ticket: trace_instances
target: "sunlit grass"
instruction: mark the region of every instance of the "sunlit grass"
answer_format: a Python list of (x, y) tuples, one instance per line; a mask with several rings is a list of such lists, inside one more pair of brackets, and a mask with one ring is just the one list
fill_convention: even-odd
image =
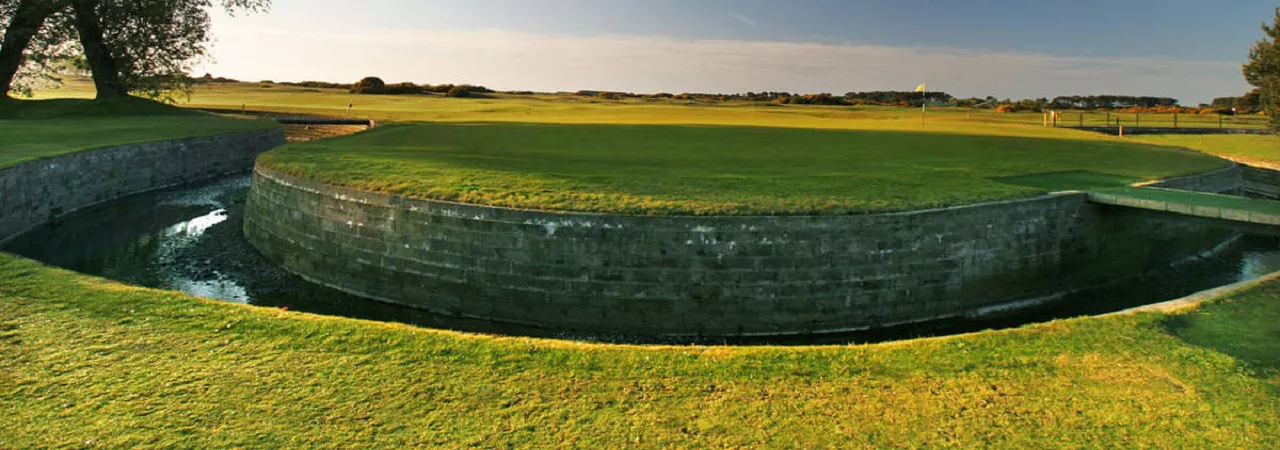
[(1274, 135), (1144, 135), (1133, 137), (1135, 141), (1152, 144), (1185, 147), (1248, 163), (1259, 163), (1280, 168), (1280, 136)]
[(470, 335), (216, 303), (173, 293), (134, 288), (36, 265), (12, 256), (0, 256), (0, 412), (0, 447), (347, 447), (677, 447), (907, 447), (1274, 448), (1280, 444), (1280, 350), (1269, 337), (1280, 333), (1280, 287), (1259, 288), (1184, 316), (1151, 315), (1063, 321), (1016, 330), (894, 344), (798, 348), (630, 347)]
[[(861, 130), (809, 130), (767, 127), (523, 124), (433, 124), (392, 126), (349, 137), (287, 146), (265, 154), (258, 163), (266, 167), (345, 186), (415, 197), (521, 208), (635, 214), (729, 215), (774, 214), (848, 214), (936, 207), (1033, 196), (1055, 190), (1084, 189), (1209, 171), (1227, 164), (1223, 160), (1188, 151), (1107, 140), (1087, 140)], [(1006, 177), (1035, 176), (1056, 178), (1055, 187), (1007, 181)], [(1088, 179), (1057, 176), (1063, 172), (1087, 172), (1099, 175)]]
[[(14, 256), (0, 256), (0, 448), (288, 448), (418, 447), (551, 448), (1278, 448), (1280, 441), (1280, 286), (1273, 282), (1181, 315), (1140, 315), (1061, 321), (1013, 330), (881, 345), (774, 348), (608, 346), (548, 340), (480, 336), (218, 303), (174, 293), (130, 287), (43, 266)], [(531, 155), (503, 154), (503, 144), (516, 135), (492, 135), (475, 148), (432, 156), (484, 176), (501, 177), (491, 164), (514, 165), (539, 176), (507, 182), (532, 186), (555, 181), (548, 174), (609, 164), (599, 156), (549, 166)], [(1066, 140), (1068, 155), (1079, 141), (1119, 147), (1118, 139), (1000, 121), (974, 133), (962, 113), (948, 118), (967, 131), (913, 139), (978, 142), (993, 135)], [(857, 121), (796, 108), (781, 114), (783, 126), (903, 131), (913, 127), (911, 113), (882, 111)], [(349, 174), (391, 172), (394, 164), (424, 160), (420, 144), (401, 154), (390, 147), (358, 156)], [(566, 135), (533, 129), (525, 147), (581, 158), (584, 146), (551, 145)], [(1092, 174), (1016, 180), (1011, 189), (1050, 189), (1069, 182), (1106, 183), (1109, 177)], [(705, 108), (684, 107), (721, 125), (757, 125), (757, 113), (711, 113)], [(845, 141), (841, 135), (784, 130), (759, 133), (816, 143)], [(709, 171), (679, 158), (653, 171), (705, 178)], [(39, 142), (71, 149), (81, 144), (50, 127)], [(754, 161), (745, 174), (812, 170), (800, 162), (781, 169)], [(334, 150), (317, 149), (319, 162), (332, 164), (326, 152), (341, 152), (371, 135), (334, 142)], [(420, 181), (406, 177), (369, 188), (404, 192)], [(486, 116), (516, 118), (518, 112), (470, 112), (457, 114), (459, 122)], [(727, 139), (758, 143), (735, 132), (714, 132), (692, 142)], [(461, 128), (436, 126), (440, 140), (468, 137)], [(1175, 173), (1186, 160), (1151, 158), (1154, 165)], [(546, 116), (564, 122), (591, 120), (590, 111)], [(625, 111), (606, 120), (639, 120), (636, 111)], [(635, 174), (606, 168), (602, 172), (630, 180)], [(883, 170), (901, 180), (913, 170)], [(1000, 153), (983, 164), (999, 164), (1009, 157)], [(342, 108), (324, 104), (313, 111), (333, 112)], [(633, 164), (636, 152), (615, 155)], [(1011, 166), (1028, 165), (1032, 159), (1013, 159)], [(412, 169), (434, 177), (427, 165)], [(395, 111), (389, 114), (452, 114)], [(625, 143), (626, 131), (611, 137)], [(584, 177), (573, 183), (601, 183)], [(671, 157), (698, 158), (673, 151)]]

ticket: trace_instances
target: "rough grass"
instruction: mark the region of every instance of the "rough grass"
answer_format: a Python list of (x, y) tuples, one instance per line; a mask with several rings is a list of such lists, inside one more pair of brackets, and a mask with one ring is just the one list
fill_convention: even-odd
[(0, 447), (300, 448), (403, 447), (776, 448), (862, 447), (999, 448), (1275, 448), (1280, 445), (1280, 286), (1270, 284), (1182, 316), (1148, 315), (1062, 321), (1010, 331), (870, 346), (791, 348), (647, 348), (466, 335), (217, 303), (174, 293), (135, 288), (50, 268), (5, 254), (0, 263), (0, 365)]
[[(1107, 140), (1078, 140), (885, 131), (812, 130), (759, 127), (517, 124), (433, 124), (392, 126), (348, 137), (287, 146), (265, 154), (259, 164), (293, 174), (357, 188), (425, 198), (521, 208), (635, 214), (735, 215), (776, 214), (843, 214), (918, 209), (1033, 196), (1053, 190), (1116, 186), (1129, 182), (1209, 171), (1227, 164), (1223, 160), (1188, 151)], [(1047, 184), (1010, 183), (1004, 177), (1046, 175), (1061, 189), (1046, 189)], [(1100, 173), (1094, 178), (1057, 176), (1066, 170)]]
[(275, 126), (274, 122), (259, 120), (234, 120), (146, 101), (134, 99), (120, 102), (97, 102), (82, 100), (27, 101), (0, 100), (0, 168), (32, 160), (96, 148), (127, 144), (250, 131)]

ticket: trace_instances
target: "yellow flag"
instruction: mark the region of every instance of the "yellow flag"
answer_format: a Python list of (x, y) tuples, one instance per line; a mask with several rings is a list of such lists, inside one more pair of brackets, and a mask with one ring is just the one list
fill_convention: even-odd
[(922, 83), (916, 88), (915, 92), (925, 92), (926, 90), (926, 83)]

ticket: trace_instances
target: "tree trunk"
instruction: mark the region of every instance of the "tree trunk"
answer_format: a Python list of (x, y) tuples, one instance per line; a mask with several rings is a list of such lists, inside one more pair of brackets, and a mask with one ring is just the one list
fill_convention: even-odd
[(11, 21), (6, 28), (3, 43), (0, 43), (0, 97), (6, 97), (11, 89), (14, 78), (23, 63), (25, 51), (48, 17), (54, 13), (57, 9), (55, 2), (48, 0), (22, 0), (19, 5)]
[(116, 62), (106, 43), (97, 10), (99, 0), (73, 0), (76, 28), (79, 34), (86, 58), (91, 68), (98, 99), (109, 99), (121, 97), (127, 95), (127, 91), (120, 80)]

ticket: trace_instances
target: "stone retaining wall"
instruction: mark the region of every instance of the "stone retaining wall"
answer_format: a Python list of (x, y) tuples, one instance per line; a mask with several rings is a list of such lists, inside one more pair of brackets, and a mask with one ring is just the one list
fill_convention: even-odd
[(1244, 189), (1249, 195), (1274, 199), (1280, 199), (1280, 171), (1272, 170), (1264, 168), (1245, 166), (1243, 173)]
[[(246, 213), (245, 234), (252, 245), (289, 270), (315, 282), (366, 297), (428, 309), (439, 313), (584, 332), (679, 336), (733, 336), (801, 334), (846, 331), (951, 317), (1055, 294), (1104, 282), (1121, 274), (1137, 274), (1161, 268), (1214, 247), (1232, 236), (1231, 232), (1087, 203), (1083, 193), (915, 212), (850, 216), (718, 217), (653, 217), (529, 211), (413, 199), (336, 187), (260, 167), (256, 169)], [(1234, 166), (1214, 173), (1164, 182), (1167, 187), (1231, 193), (1240, 191), (1240, 169)]]
[(249, 171), (258, 154), (284, 144), (283, 130), (276, 128), (240, 133), (118, 146), (51, 157), (0, 169), (0, 242), (6, 241), (37, 225), (86, 207), (129, 195)]

